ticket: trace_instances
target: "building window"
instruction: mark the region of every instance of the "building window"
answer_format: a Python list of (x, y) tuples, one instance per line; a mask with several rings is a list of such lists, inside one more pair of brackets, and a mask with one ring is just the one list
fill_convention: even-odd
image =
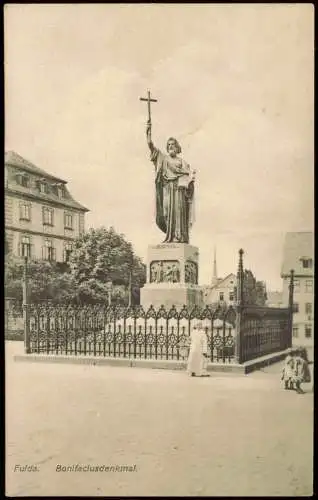
[(224, 300), (224, 294), (225, 293), (221, 292), (219, 294), (219, 300), (222, 301)]
[(310, 315), (311, 313), (312, 315), (312, 303), (306, 303), (305, 306), (305, 310), (306, 314)]
[(66, 243), (65, 246), (64, 250), (64, 254), (63, 258), (64, 262), (68, 263), (71, 255), (72, 249), (72, 244), (70, 243)]
[(58, 188), (58, 194), (59, 198), (64, 198), (65, 196), (65, 190), (63, 185), (59, 185)]
[(31, 257), (31, 246), (30, 237), (26, 236), (22, 236), (21, 241), (19, 247), (19, 256), (22, 257)]
[(23, 187), (29, 187), (30, 183), (30, 179), (28, 175), (22, 174), (18, 174), (16, 177), (16, 179), (17, 183)]
[(21, 203), (20, 206), (20, 220), (25, 220), (30, 221), (31, 219), (31, 205), (28, 203)]
[(305, 325), (305, 338), (311, 338), (312, 336), (312, 329), (311, 325)]
[(73, 215), (70, 213), (66, 213), (65, 211), (64, 216), (64, 225), (65, 229), (73, 229)]
[(59, 198), (63, 198), (63, 196), (64, 188), (62, 184), (58, 183), (52, 183), (54, 184), (50, 184), (51, 192), (56, 196)]
[(298, 338), (299, 333), (299, 329), (298, 326), (294, 326), (292, 330), (292, 335), (294, 338)]
[(305, 291), (308, 292), (312, 293), (313, 291), (313, 280), (306, 280), (305, 285)]
[(293, 311), (294, 313), (298, 313), (299, 311), (299, 305), (298, 303), (294, 303), (293, 306)]
[(229, 295), (229, 301), (234, 301), (234, 292), (230, 292)]
[(45, 240), (45, 244), (42, 248), (42, 256), (43, 260), (50, 261), (55, 261), (55, 249), (51, 240), (47, 239)]
[(51, 208), (47, 207), (43, 207), (43, 224), (53, 226), (54, 224), (53, 220), (54, 210)]
[(41, 181), (40, 182), (40, 192), (44, 194), (48, 194), (49, 192), (49, 187), (48, 183)]
[(302, 260), (303, 268), (310, 269), (313, 267), (313, 260), (310, 258), (302, 258), (304, 259), (300, 259)]
[(54, 195), (58, 196), (58, 188), (56, 184), (52, 184), (51, 187), (51, 191)]
[(295, 293), (299, 293), (300, 291), (300, 280), (298, 279), (294, 279), (294, 291)]

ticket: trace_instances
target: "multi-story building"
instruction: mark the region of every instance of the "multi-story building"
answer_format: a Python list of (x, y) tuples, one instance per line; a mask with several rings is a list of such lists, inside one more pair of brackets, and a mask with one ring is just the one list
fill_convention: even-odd
[[(202, 286), (203, 296), (203, 301), (205, 305), (214, 305), (227, 306), (235, 304), (237, 292), (237, 276), (233, 273), (231, 273), (224, 278), (218, 278), (217, 274), (216, 251), (214, 248), (213, 277), (212, 275), (211, 285)], [(267, 297), (266, 292), (266, 284), (262, 281), (257, 281), (251, 271), (244, 269), (243, 288), (244, 304), (262, 305), (261, 306), (265, 305)]]
[(214, 246), (213, 273), (211, 283), (211, 285), (206, 285), (202, 287), (203, 297), (203, 301), (205, 305), (213, 305), (217, 304), (224, 305), (233, 305), (235, 300), (235, 296), (236, 276), (231, 273), (227, 277), (223, 278), (218, 278), (217, 273), (216, 249)]
[(215, 284), (208, 286), (203, 287), (203, 298), (205, 305), (219, 304), (222, 305), (234, 305), (235, 301), (235, 295), (236, 281), (237, 279), (235, 274), (231, 273), (223, 279), (217, 278), (216, 280), (214, 276), (214, 282)]
[(16, 256), (26, 256), (31, 259), (64, 262), (68, 260), (72, 246), (72, 242), (84, 232), (85, 214), (89, 210), (73, 199), (67, 187), (67, 182), (52, 175), (37, 167), (14, 152), (6, 152), (5, 160), (5, 250)]
[(294, 294), (293, 298), (294, 302), (293, 329), (293, 344), (311, 346), (313, 345), (314, 317), (314, 260), (313, 256), (314, 252), (314, 238), (312, 232), (291, 232), (286, 234), (283, 253), (283, 261), (281, 275), (283, 282), (283, 300), (285, 307), (288, 303), (290, 275), (291, 268), (294, 270)]

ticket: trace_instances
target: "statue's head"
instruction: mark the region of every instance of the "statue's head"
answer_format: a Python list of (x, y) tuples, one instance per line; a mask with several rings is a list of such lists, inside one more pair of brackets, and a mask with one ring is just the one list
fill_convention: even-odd
[(167, 142), (167, 144), (166, 148), (168, 153), (171, 157), (175, 157), (177, 154), (181, 153), (181, 147), (177, 140), (175, 138), (171, 137), (170, 137)]

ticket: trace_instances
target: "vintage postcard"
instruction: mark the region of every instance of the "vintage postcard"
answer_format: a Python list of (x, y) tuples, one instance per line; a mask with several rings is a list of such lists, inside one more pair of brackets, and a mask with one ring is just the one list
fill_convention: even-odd
[(5, 130), (5, 244), (6, 496), (102, 496), (106, 497), (157, 496), (309, 496), (313, 494), (314, 249), (314, 9), (312, 3), (297, 4), (89, 4), (8, 4), (4, 6)]

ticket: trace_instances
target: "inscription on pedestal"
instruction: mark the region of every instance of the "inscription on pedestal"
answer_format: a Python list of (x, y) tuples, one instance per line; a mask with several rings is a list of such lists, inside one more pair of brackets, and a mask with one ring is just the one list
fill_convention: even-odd
[(175, 244), (159, 244), (154, 247), (154, 248), (163, 249), (180, 248), (180, 244), (179, 246)]

